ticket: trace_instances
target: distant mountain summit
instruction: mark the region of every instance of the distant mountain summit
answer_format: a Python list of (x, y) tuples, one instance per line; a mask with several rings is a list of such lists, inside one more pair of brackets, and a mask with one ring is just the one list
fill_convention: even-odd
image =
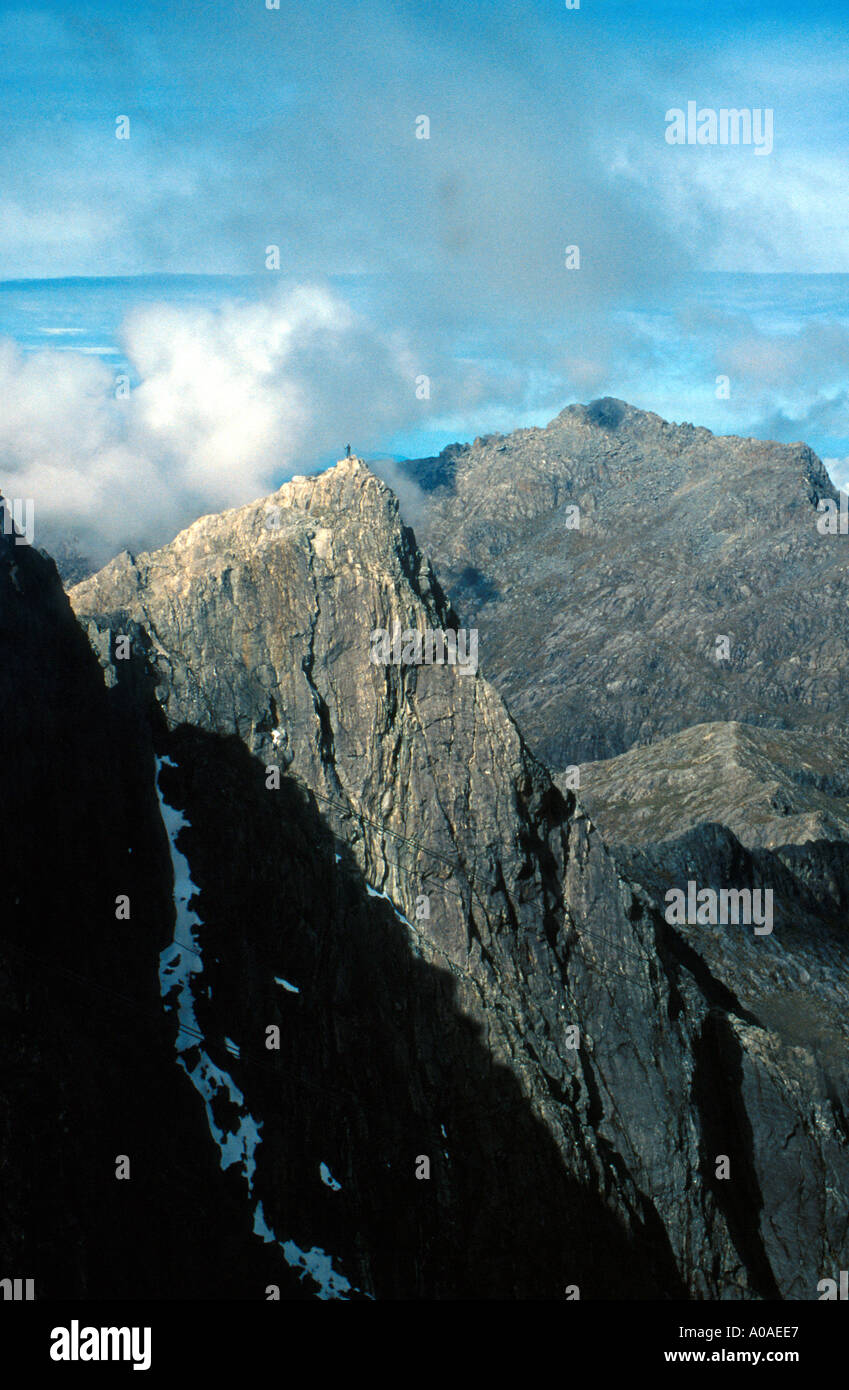
[(502, 692), (538, 755), (554, 769), (605, 758), (697, 723), (734, 720), (776, 729), (804, 729), (822, 737), (844, 728), (849, 710), (842, 633), (849, 603), (849, 537), (819, 533), (817, 503), (838, 497), (819, 458), (807, 447), (720, 436), (690, 424), (673, 424), (612, 398), (565, 408), (548, 426), (487, 436), (403, 466), (425, 493), (415, 530), (465, 622), (478, 624), (482, 667)]

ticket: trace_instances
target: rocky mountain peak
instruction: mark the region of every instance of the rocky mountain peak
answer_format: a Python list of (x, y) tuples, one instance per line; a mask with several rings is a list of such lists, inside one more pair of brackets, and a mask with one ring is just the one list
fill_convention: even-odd
[[(43, 1207), (34, 1275), (53, 1290), (108, 1288), (116, 1241), (140, 1251), (139, 1287), (155, 1289), (158, 1272), (201, 1297), (277, 1284), (290, 1297), (549, 1297), (576, 1283), (583, 1297), (813, 1297), (823, 1271), (839, 1267), (849, 1179), (842, 1095), (849, 1073), (840, 914), (849, 896), (849, 863), (821, 842), (778, 845), (774, 825), (838, 826), (841, 789), (820, 757), (763, 789), (777, 753), (741, 720), (703, 725), (665, 756), (680, 760), (681, 814), (660, 849), (651, 839), (652, 804), (670, 779), (664, 762), (629, 754), (616, 775), (584, 768), (601, 819), (622, 817), (619, 780), (636, 808), (641, 841), (611, 854), (567, 779), (561, 792), (529, 749), (486, 670), (499, 654), (494, 592), (483, 604), (481, 669), (375, 653), (374, 630), (444, 633), (459, 621), (388, 487), (357, 457), (316, 476), (294, 478), (270, 496), (195, 523), (158, 551), (116, 558), (66, 597), (48, 558), (0, 546), (0, 700), (16, 789), (0, 812), (14, 870), (3, 878), (3, 965), (34, 1158), (0, 1139), (9, 1197), (6, 1257), (15, 1260), (25, 1219), (50, 1183), (48, 1131), (56, 1112), (75, 1116), (64, 1171), (81, 1198), (85, 1229), (61, 1239), (62, 1185)], [(456, 451), (457, 496), (474, 495), (474, 476), (501, 477), (501, 450), (534, 448), (538, 473), (519, 478), (487, 542), (538, 585), (542, 555), (529, 541), (548, 535), (548, 584), (568, 556), (571, 603), (542, 614), (593, 638), (587, 611), (615, 565), (618, 632), (623, 632), (625, 570), (609, 536), (624, 473), (645, 450), (629, 444), (614, 489), (594, 446), (552, 459), (526, 433)], [(753, 894), (767, 878), (777, 894), (769, 935), (668, 921), (663, 893), (694, 878)], [(87, 1174), (131, 1149), (162, 1222), (112, 1192), (103, 1207)], [(542, 691), (558, 636), (511, 595), (513, 634)], [(741, 785), (734, 825), (767, 819), (761, 839), (702, 822), (706, 771), (721, 785), (730, 769)], [(181, 1164), (221, 1218), (197, 1246), (183, 1238), (193, 1211)], [(828, 885), (828, 913), (817, 910), (810, 883), (818, 873)], [(34, 988), (43, 1036), (23, 1026)], [(717, 561), (732, 537), (697, 537)], [(727, 1155), (736, 1183), (717, 1181), (715, 1155)], [(121, 1037), (100, 1014), (120, 997)], [(564, 525), (574, 496), (587, 532)], [(799, 522), (787, 554), (807, 554)], [(81, 990), (95, 1017), (80, 1031)], [(570, 439), (603, 426), (570, 421)], [(576, 641), (569, 660), (593, 669)], [(690, 663), (681, 697), (698, 689)], [(47, 861), (52, 897), (38, 888)], [(562, 501), (539, 510), (544, 489)]]
[[(318, 477), (294, 479), (270, 497), (195, 524), (159, 552), (120, 558), (70, 594), (110, 680), (118, 680), (115, 638), (130, 632), (171, 733), (158, 735), (167, 799), (191, 825), (179, 843), (197, 888), (198, 933), (218, 1006), (195, 1005), (208, 1039), (220, 1032), (243, 1046), (237, 1081), (247, 1113), (269, 1125), (257, 1154), (256, 1182), (270, 1230), (285, 1230), (293, 1211), (273, 1175), (284, 1165), (302, 1198), (298, 1243), (332, 1249), (350, 1287), (384, 1293), (419, 1280), (464, 1289), (479, 1278), (464, 1261), (438, 1264), (444, 1241), (456, 1246), (470, 1182), (487, 1209), (481, 1230), (500, 1232), (492, 1288), (540, 1290), (558, 1276), (567, 1249), (588, 1289), (626, 1288), (637, 1270), (642, 1291), (804, 1296), (833, 1257), (827, 1234), (843, 1217), (842, 1139), (826, 1072), (812, 1079), (810, 1058), (792, 1055), (730, 988), (720, 944), (706, 968), (695, 945), (662, 920), (647, 891), (621, 873), (570, 790), (561, 795), (530, 752), (492, 684), (446, 664), (374, 663), (369, 652), (373, 629), (437, 629), (457, 620), (387, 487), (359, 459), (346, 459)], [(274, 979), (293, 980), (299, 991), (310, 980), (310, 1035), (286, 1027), (289, 1066), (353, 1088), (368, 1116), (364, 1129), (341, 1131), (329, 1113), (307, 1128), (293, 1158), (249, 1053), (258, 999), (276, 997)], [(418, 1127), (430, 1136), (463, 1134), (440, 1160), (439, 1206), (402, 1217), (372, 1175), (434, 1145), (411, 1137)], [(786, 1190), (787, 1147), (774, 1149), (775, 1124), (791, 1138), (792, 1162), (831, 1175), (808, 1212), (800, 1191), (775, 1222), (762, 1193)], [(390, 1208), (393, 1222), (415, 1220), (416, 1261), (388, 1263), (371, 1237)], [(309, 1197), (309, 1179), (330, 1141), (347, 1197), (329, 1211)], [(740, 1208), (711, 1177), (710, 1153), (734, 1153), (752, 1200)], [(384, 1071), (407, 1045), (401, 1068), (414, 1113), (390, 1121), (379, 1098), (399, 1091)], [(503, 445), (493, 440), (456, 453), (457, 474), (496, 456)], [(321, 852), (291, 860), (296, 806)], [(738, 1098), (720, 1112), (711, 1098), (733, 1074)], [(753, 1138), (722, 1128), (741, 1105)], [(800, 1095), (816, 1097), (817, 1125), (800, 1113)], [(484, 1114), (467, 1115), (468, 1096), (488, 1097)], [(768, 1125), (754, 1100), (766, 1087), (771, 1095)], [(516, 1156), (497, 1182), (493, 1174), (507, 1150)], [(313, 877), (321, 884), (319, 914), (310, 907)], [(482, 625), (482, 670), (493, 625)], [(465, 1242), (467, 1257), (478, 1269), (477, 1241)], [(483, 1048), (470, 1054), (459, 1040), (475, 1037)], [(412, 1022), (399, 1034), (395, 1009)]]

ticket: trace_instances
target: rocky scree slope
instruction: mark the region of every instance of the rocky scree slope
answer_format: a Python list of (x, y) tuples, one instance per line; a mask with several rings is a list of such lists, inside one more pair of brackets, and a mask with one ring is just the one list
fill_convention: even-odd
[[(114, 639), (127, 631), (143, 649), (168, 729), (170, 795), (192, 824), (177, 841), (190, 864), (213, 996), (197, 1013), (241, 1049), (238, 1083), (245, 1107), (263, 1125), (251, 1201), (261, 1192), (264, 1219), (275, 1232), (301, 1219), (300, 1249), (319, 1236), (352, 1287), (379, 1296), (561, 1296), (565, 1284), (580, 1283), (583, 1296), (816, 1297), (816, 1285), (841, 1259), (849, 1200), (846, 1132), (830, 1074), (814, 1047), (788, 1045), (712, 975), (697, 947), (659, 919), (648, 893), (623, 881), (591, 821), (531, 756), (492, 685), (448, 667), (376, 667), (368, 658), (374, 628), (443, 628), (456, 620), (388, 489), (356, 458), (316, 478), (294, 480), (263, 502), (199, 521), (154, 555), (122, 556), (70, 592), (73, 604), (112, 673)], [(300, 806), (321, 854), (322, 910), (309, 915), (306, 887), (292, 901), (273, 865), (290, 832)], [(307, 1199), (304, 1172), (330, 1143), (339, 1186), (320, 1209)], [(272, 1074), (252, 1060), (273, 996), (281, 1007), (282, 1060)], [(335, 1095), (313, 1127), (293, 1078), (299, 1072), (317, 1087), (336, 1077)], [(283, 1009), (275, 971), (292, 981), (292, 959), (301, 964), (299, 1011)], [(431, 1155), (431, 1182), (412, 1179), (415, 1154)], [(732, 1182), (714, 1179), (717, 1153), (732, 1156)], [(363, 910), (353, 933), (345, 914), (353, 894)], [(279, 790), (265, 786), (272, 764), (282, 770)], [(426, 894), (430, 917), (416, 916)]]

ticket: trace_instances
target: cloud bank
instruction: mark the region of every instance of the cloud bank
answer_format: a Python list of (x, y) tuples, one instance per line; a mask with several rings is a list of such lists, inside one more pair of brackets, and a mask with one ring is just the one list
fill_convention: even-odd
[(136, 308), (125, 321), (121, 340), (132, 386), (127, 395), (123, 377), (93, 355), (48, 349), (25, 355), (9, 340), (0, 340), (0, 394), (6, 403), (0, 419), (0, 485), (7, 496), (35, 498), (39, 543), (49, 545), (64, 536), (99, 563), (123, 545), (141, 548), (160, 543), (200, 514), (238, 504), (268, 492), (294, 471), (309, 471), (344, 452), (345, 443), (371, 439), (408, 417), (415, 394), (416, 360), (401, 335), (381, 332), (334, 293), (319, 286), (303, 286), (254, 303), (229, 303), (216, 310), (158, 305)]
[[(506, 330), (491, 350), (463, 356), (433, 326), (393, 327), (385, 305), (321, 284), (278, 284), (276, 288), (209, 308), (197, 303), (142, 303), (128, 311), (118, 337), (127, 373), (89, 350), (77, 351), (67, 330), (43, 330), (50, 346), (24, 353), (11, 339), (0, 340), (0, 486), (7, 496), (35, 499), (38, 543), (59, 555), (68, 547), (99, 565), (124, 546), (137, 551), (162, 544), (198, 516), (265, 495), (294, 473), (320, 470), (343, 454), (346, 443), (365, 456), (431, 451), (454, 439), (548, 421), (568, 402), (611, 393), (670, 418), (705, 424), (716, 432), (811, 442), (824, 457), (847, 454), (849, 323), (827, 318), (784, 324), (766, 304), (764, 322), (742, 309), (720, 307), (730, 296), (719, 283), (714, 306), (707, 299), (671, 313), (587, 315), (578, 334), (540, 335), (530, 359)], [(383, 475), (401, 495), (404, 473), (382, 464)], [(716, 381), (728, 380), (728, 398), (717, 398)], [(416, 498), (405, 498), (406, 511), (415, 516)], [(844, 313), (839, 286), (833, 312)]]
[[(800, 316), (759, 318), (721, 302), (707, 307), (689, 282), (702, 269), (799, 272), (849, 269), (849, 187), (843, 175), (849, 114), (845, 21), (830, 0), (813, 15), (767, 4), (717, 6), (706, 29), (702, 7), (682, 3), (648, 9), (620, 0), (580, 8), (523, 0), (497, 10), (436, 0), (360, 0), (354, 24), (350, 7), (234, 0), (226, 5), (162, 7), (149, 0), (116, 9), (111, 0), (49, 0), (0, 12), (0, 44), (11, 56), (0, 75), (1, 149), (0, 263), (6, 276), (43, 277), (210, 273), (263, 276), (266, 246), (280, 246), (282, 289), (217, 308), (148, 304), (129, 313), (120, 342), (134, 385), (127, 399), (116, 399), (113, 370), (93, 350), (20, 352), (0, 343), (0, 484), (8, 494), (36, 497), (42, 541), (54, 546), (65, 531), (98, 562), (117, 547), (154, 545), (199, 514), (265, 493), (293, 472), (325, 466), (350, 442), (360, 452), (428, 453), (454, 438), (546, 421), (569, 401), (607, 394), (724, 432), (806, 437), (824, 454), (847, 451), (847, 310), (800, 331)], [(668, 146), (664, 114), (692, 98), (707, 107), (774, 107), (774, 152)], [(566, 268), (565, 248), (580, 247), (580, 270)], [(127, 115), (131, 138), (116, 140), (116, 118)], [(430, 398), (414, 394), (421, 374), (431, 378)], [(727, 400), (714, 394), (720, 374), (731, 381)], [(429, 119), (429, 139), (416, 139), (419, 116)]]

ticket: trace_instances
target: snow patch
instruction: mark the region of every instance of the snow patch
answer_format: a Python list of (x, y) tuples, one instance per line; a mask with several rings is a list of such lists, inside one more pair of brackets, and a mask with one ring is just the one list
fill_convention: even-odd
[[(194, 979), (203, 973), (202, 951), (195, 930), (204, 924), (190, 904), (199, 891), (192, 880), (189, 862), (176, 845), (180, 830), (191, 825), (182, 812), (168, 805), (158, 784), (161, 766), (178, 767), (168, 756), (156, 760), (156, 788), (163, 824), (168, 837), (174, 880), (175, 923), (173, 940), (160, 954), (159, 973), (160, 989), (166, 1011), (177, 1010), (178, 1029), (175, 1044), (177, 1060), (204, 1101), (209, 1129), (220, 1151), (222, 1170), (239, 1163), (251, 1196), (256, 1168), (256, 1152), (261, 1142), (261, 1125), (244, 1108), (244, 1096), (231, 1077), (213, 1062), (202, 1045), (206, 1042), (194, 1009)], [(301, 1270), (301, 1278), (309, 1276), (317, 1286), (318, 1300), (346, 1300), (352, 1289), (350, 1282), (333, 1268), (332, 1257), (316, 1246), (306, 1253), (292, 1241), (280, 1242), (265, 1220), (261, 1201), (255, 1207), (253, 1232), (267, 1243), (277, 1243), (290, 1267)], [(233, 1105), (241, 1112), (237, 1130), (225, 1131), (216, 1124), (211, 1103), (225, 1092)], [(329, 1186), (339, 1190), (325, 1164), (321, 1164), (322, 1180), (326, 1171)], [(238, 1058), (240, 1049), (225, 1036), (226, 1049)], [(282, 978), (275, 980), (290, 992), (299, 993), (298, 988)], [(189, 1066), (195, 1053), (198, 1059)]]
[(366, 883), (367, 892), (370, 897), (381, 899), (389, 903), (392, 908), (395, 915), (399, 922), (407, 927), (411, 930), (415, 931), (413, 925), (398, 909), (387, 893), (375, 889), (370, 885)]
[(267, 1243), (276, 1243), (282, 1250), (285, 1258), (290, 1267), (301, 1270), (301, 1278), (308, 1274), (318, 1286), (317, 1298), (322, 1301), (336, 1300), (347, 1301), (347, 1295), (353, 1290), (350, 1282), (333, 1269), (332, 1258), (323, 1250), (315, 1246), (306, 1253), (292, 1241), (280, 1242), (266, 1222), (260, 1201), (255, 1210), (253, 1231)]
[[(162, 766), (177, 767), (170, 758), (157, 759), (156, 787), (162, 819), (169, 841), (174, 880), (175, 923), (173, 941), (160, 953), (159, 976), (161, 993), (167, 1012), (177, 1008), (178, 1029), (175, 1044), (180, 1065), (204, 1101), (209, 1129), (219, 1149), (222, 1170), (239, 1163), (251, 1193), (256, 1167), (255, 1153), (260, 1141), (259, 1130), (263, 1127), (244, 1111), (244, 1096), (230, 1076), (213, 1062), (204, 1047), (205, 1039), (196, 1014), (193, 977), (203, 973), (202, 951), (194, 929), (204, 924), (190, 904), (199, 891), (193, 882), (187, 858), (176, 846), (180, 831), (190, 825), (183, 813), (167, 804), (159, 786), (159, 773)], [(237, 1129), (228, 1132), (215, 1123), (212, 1103), (225, 1094), (232, 1105), (242, 1112)], [(224, 1040), (229, 1050), (236, 1047), (228, 1038)]]
[(320, 1174), (322, 1183), (334, 1191), (341, 1191), (341, 1184), (334, 1179), (326, 1163), (322, 1162), (320, 1165)]

